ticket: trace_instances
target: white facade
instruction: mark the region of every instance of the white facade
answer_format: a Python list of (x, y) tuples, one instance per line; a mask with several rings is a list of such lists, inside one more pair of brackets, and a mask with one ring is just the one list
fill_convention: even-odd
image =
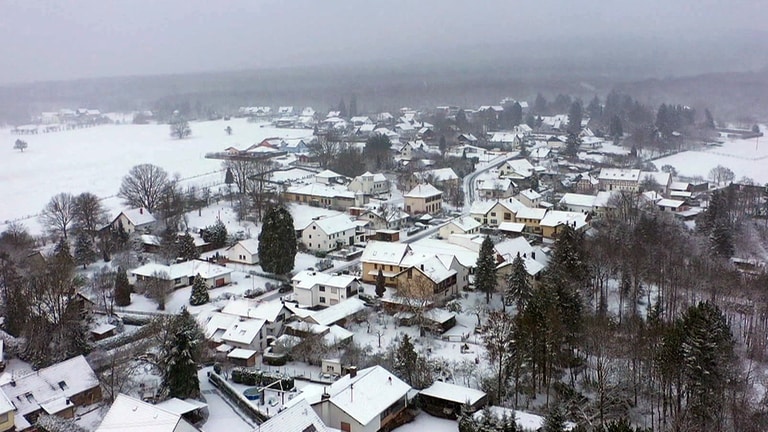
[(302, 232), (301, 240), (309, 250), (319, 252), (327, 252), (332, 251), (340, 247), (349, 246), (354, 244), (356, 226), (347, 215), (341, 215), (328, 217), (312, 221)]
[(292, 278), (293, 291), (295, 300), (302, 306), (312, 307), (321, 306), (330, 306), (335, 305), (349, 298), (357, 295), (359, 286), (359, 282), (354, 276), (344, 275), (334, 275), (310, 271), (302, 271)]
[(227, 249), (227, 260), (251, 265), (258, 264), (258, 240), (254, 239), (249, 239), (245, 240), (241, 240), (234, 245)]
[(389, 180), (382, 174), (375, 174), (367, 172), (357, 177), (349, 184), (348, 189), (354, 192), (361, 192), (368, 195), (376, 195), (389, 192), (390, 188)]

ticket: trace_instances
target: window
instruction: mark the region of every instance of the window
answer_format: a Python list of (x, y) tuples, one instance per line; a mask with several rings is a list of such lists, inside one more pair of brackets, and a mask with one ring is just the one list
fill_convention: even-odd
[(326, 303), (326, 298), (322, 296), (320, 297), (319, 298), (319, 302), (322, 303)]
[(9, 414), (7, 413), (2, 413), (4, 414), (0, 414), (0, 423), (4, 423), (8, 422), (9, 418)]
[(321, 292), (325, 292), (325, 286), (321, 286), (323, 285), (319, 286), (319, 291)]
[(495, 217), (496, 216), (496, 212), (491, 212), (491, 215), (489, 216)]
[(351, 431), (351, 427), (349, 423), (345, 422), (341, 422), (340, 424), (340, 428), (342, 432), (349, 432)]
[(316, 227), (314, 224), (312, 228), (314, 231), (316, 228)]
[(308, 237), (309, 237), (310, 240), (312, 237), (312, 236), (310, 233)]

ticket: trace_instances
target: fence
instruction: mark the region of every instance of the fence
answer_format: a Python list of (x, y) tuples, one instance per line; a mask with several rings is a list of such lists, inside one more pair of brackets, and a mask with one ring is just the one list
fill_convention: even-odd
[(220, 376), (213, 371), (208, 372), (209, 381), (218, 389), (222, 392), (223, 396), (227, 398), (230, 402), (235, 404), (239, 408), (249, 417), (254, 421), (260, 424), (268, 420), (268, 417), (261, 413), (239, 392), (228, 384), (225, 379)]

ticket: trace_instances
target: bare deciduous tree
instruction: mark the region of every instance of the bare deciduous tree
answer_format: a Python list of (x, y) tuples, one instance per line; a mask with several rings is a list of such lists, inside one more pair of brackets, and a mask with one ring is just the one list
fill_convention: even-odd
[(158, 271), (156, 271), (149, 277), (137, 284), (143, 291), (146, 296), (155, 300), (158, 304), (158, 310), (165, 310), (166, 299), (168, 295), (172, 290), (172, 281), (167, 273)]
[(170, 130), (171, 136), (178, 139), (182, 139), (187, 137), (191, 135), (191, 129), (189, 125), (188, 121), (182, 118), (175, 118), (170, 124)]
[(88, 192), (84, 192), (74, 198), (74, 215), (73, 227), (76, 231), (84, 233), (88, 235), (93, 239), (97, 231), (109, 222), (109, 216), (106, 210), (101, 203), (100, 199), (95, 195)]
[(317, 140), (309, 145), (308, 148), (311, 156), (314, 156), (322, 168), (327, 169), (330, 164), (338, 155), (341, 150), (341, 142), (334, 134), (329, 131), (326, 135), (319, 135)]
[(141, 164), (133, 167), (123, 179), (118, 194), (119, 197), (123, 198), (126, 204), (135, 207), (144, 207), (150, 212), (155, 210), (163, 194), (166, 190), (169, 181), (167, 172), (158, 166), (151, 164)]
[(73, 196), (68, 193), (59, 193), (53, 197), (44, 208), (40, 215), (40, 219), (43, 224), (51, 235), (60, 236), (66, 240), (68, 236), (68, 232), (75, 218), (75, 202)]

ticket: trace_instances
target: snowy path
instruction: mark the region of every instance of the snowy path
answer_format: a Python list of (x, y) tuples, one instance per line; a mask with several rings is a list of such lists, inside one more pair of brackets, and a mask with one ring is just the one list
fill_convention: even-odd
[(200, 389), (205, 398), (208, 405), (209, 414), (209, 418), (203, 426), (203, 430), (210, 431), (245, 432), (253, 431), (257, 426), (234, 407), (230, 405), (213, 385), (208, 380), (207, 373), (210, 368), (205, 368), (199, 371), (198, 375), (200, 382)]

